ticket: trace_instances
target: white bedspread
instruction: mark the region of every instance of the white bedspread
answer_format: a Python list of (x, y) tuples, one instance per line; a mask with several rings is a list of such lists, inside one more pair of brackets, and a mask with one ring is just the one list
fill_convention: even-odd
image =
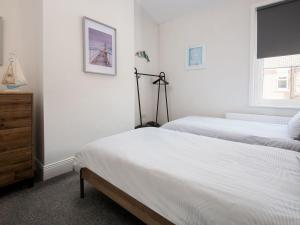
[(170, 122), (164, 125), (162, 128), (184, 132), (227, 140), (251, 144), (261, 145), (274, 147), (292, 150), (300, 152), (300, 141), (294, 140), (288, 136), (287, 125), (281, 124), (275, 124), (259, 122), (227, 119), (219, 118), (190, 116), (192, 117), (187, 117)]
[(144, 128), (98, 140), (86, 146), (83, 151), (76, 155), (75, 165), (77, 169), (86, 167), (138, 200), (176, 224), (181, 225), (278, 225), (300, 225), (300, 153), (293, 151), (278, 149), (269, 147), (243, 144), (163, 129), (151, 128)]

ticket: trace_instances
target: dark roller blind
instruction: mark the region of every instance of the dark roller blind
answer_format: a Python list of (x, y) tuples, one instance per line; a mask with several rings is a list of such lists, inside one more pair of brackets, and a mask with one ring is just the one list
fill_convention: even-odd
[(270, 5), (268, 5), (263, 7), (257, 8), (257, 58), (264, 58), (280, 56), (296, 54), (300, 54), (300, 0), (288, 0)]

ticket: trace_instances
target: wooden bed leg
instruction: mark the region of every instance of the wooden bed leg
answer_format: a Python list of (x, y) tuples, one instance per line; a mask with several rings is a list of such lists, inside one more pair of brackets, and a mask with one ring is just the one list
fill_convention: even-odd
[(80, 171), (80, 198), (83, 199), (84, 197), (84, 180), (82, 176), (82, 168)]

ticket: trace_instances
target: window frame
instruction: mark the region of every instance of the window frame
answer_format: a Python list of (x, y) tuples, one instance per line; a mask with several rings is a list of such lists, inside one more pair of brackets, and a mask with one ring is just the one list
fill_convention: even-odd
[(263, 73), (263, 68), (262, 61), (257, 59), (257, 8), (276, 3), (284, 2), (284, 0), (268, 0), (263, 2), (252, 5), (251, 10), (251, 27), (250, 36), (251, 34), (250, 41), (250, 69), (249, 92), (249, 105), (253, 107), (258, 107), (279, 108), (300, 109), (300, 101), (295, 99), (285, 100), (281, 100), (263, 99), (263, 76), (260, 75)]

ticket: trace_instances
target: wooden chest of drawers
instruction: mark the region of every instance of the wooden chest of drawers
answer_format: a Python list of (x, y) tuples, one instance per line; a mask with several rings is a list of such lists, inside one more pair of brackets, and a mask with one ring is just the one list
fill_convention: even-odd
[(32, 93), (8, 92), (0, 92), (0, 187), (3, 187), (13, 183), (27, 179), (32, 182), (34, 174), (34, 162), (33, 139), (33, 97)]

